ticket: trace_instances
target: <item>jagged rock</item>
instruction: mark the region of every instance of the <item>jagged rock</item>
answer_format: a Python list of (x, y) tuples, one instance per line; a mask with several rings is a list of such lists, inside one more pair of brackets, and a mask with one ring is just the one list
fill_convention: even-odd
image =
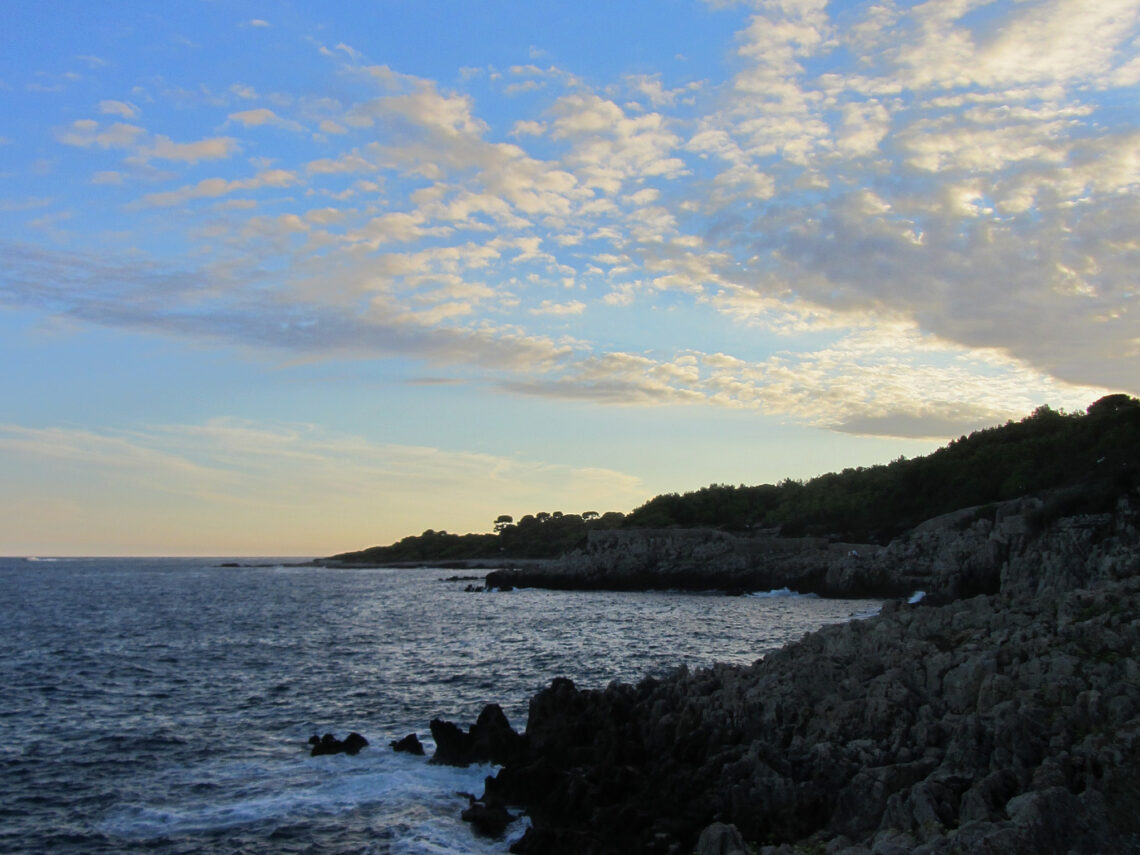
[(354, 755), (358, 754), (360, 750), (368, 745), (368, 741), (358, 733), (352, 732), (343, 740), (338, 740), (332, 733), (327, 733), (320, 737), (313, 735), (308, 742), (312, 747), (311, 756), (329, 755), (343, 753)]
[(418, 738), (417, 734), (412, 733), (399, 740), (390, 742), (390, 746), (394, 751), (408, 753), (415, 755), (425, 755), (425, 750)]
[(435, 719), (430, 722), (431, 733), (436, 744), (436, 751), (429, 762), (438, 765), (468, 766), (474, 763), (489, 763), (501, 765), (516, 759), (523, 749), (524, 740), (510, 725), (498, 704), (489, 704), (483, 709), (474, 725), (466, 733), (451, 722)]
[(524, 748), (486, 783), (486, 805), (525, 805), (533, 824), (516, 851), (564, 854), (692, 851), (713, 821), (735, 825), (745, 841), (863, 853), (1136, 852), (1140, 827), (1140, 620), (1140, 577), (1070, 591), (985, 595), (938, 606), (894, 607), (873, 619), (826, 627), (746, 668), (723, 666), (599, 690), (583, 690), (558, 679), (532, 699)]

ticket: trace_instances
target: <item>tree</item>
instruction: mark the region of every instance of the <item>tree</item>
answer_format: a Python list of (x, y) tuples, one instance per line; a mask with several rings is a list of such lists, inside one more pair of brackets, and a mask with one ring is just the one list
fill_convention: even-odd
[(493, 530), (497, 533), (501, 533), (503, 530), (512, 526), (514, 521), (511, 515), (503, 514), (495, 519)]

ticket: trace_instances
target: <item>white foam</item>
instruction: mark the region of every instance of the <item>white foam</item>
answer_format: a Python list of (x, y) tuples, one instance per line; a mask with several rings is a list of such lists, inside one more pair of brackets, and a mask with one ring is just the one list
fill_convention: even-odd
[[(102, 833), (129, 840), (147, 840), (162, 837), (208, 833), (264, 822), (294, 822), (297, 818), (341, 814), (366, 806), (391, 832), (392, 852), (425, 855), (440, 853), (503, 853), (525, 828), (523, 823), (512, 825), (506, 839), (488, 840), (476, 837), (459, 815), (468, 802), (461, 793), (482, 793), (484, 777), (496, 770), (489, 765), (460, 768), (429, 765), (424, 758), (378, 750), (350, 758), (343, 755), (298, 758), (282, 764), (228, 763), (216, 768), (203, 767), (172, 769), (163, 777), (161, 790), (172, 795), (150, 802), (120, 805), (99, 824)], [(214, 784), (207, 795), (186, 795), (203, 783)]]
[(925, 596), (925, 591), (921, 590), (916, 590), (907, 601), (908, 604), (915, 604), (921, 601)]
[(763, 592), (752, 592), (749, 596), (762, 599), (787, 598), (818, 599), (820, 595), (813, 593), (802, 594), (787, 587)]

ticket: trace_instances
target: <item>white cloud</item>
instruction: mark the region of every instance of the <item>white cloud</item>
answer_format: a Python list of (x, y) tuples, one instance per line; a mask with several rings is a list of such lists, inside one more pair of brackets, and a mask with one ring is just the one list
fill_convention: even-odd
[(126, 119), (131, 119), (135, 118), (139, 115), (139, 111), (138, 107), (127, 102), (112, 100), (101, 100), (98, 105), (100, 113), (104, 114), (117, 115)]
[(156, 135), (150, 144), (137, 154), (142, 160), (157, 159), (194, 163), (204, 160), (224, 159), (233, 155), (239, 148), (238, 140), (230, 137), (218, 137), (183, 143), (173, 141), (162, 135)]
[(299, 131), (306, 130), (304, 126), (295, 121), (281, 117), (268, 108), (257, 108), (229, 114), (228, 119), (241, 124), (247, 128), (267, 125), (285, 128), (290, 130)]
[(146, 131), (141, 127), (124, 123), (115, 123), (102, 129), (97, 121), (89, 119), (81, 119), (73, 122), (67, 129), (58, 131), (55, 138), (67, 145), (82, 147), (96, 146), (100, 148), (133, 148)]
[(267, 187), (282, 188), (297, 183), (296, 174), (286, 170), (274, 169), (261, 172), (249, 178), (233, 180), (218, 178), (204, 179), (193, 185), (187, 185), (172, 191), (161, 192), (146, 195), (140, 201), (140, 205), (154, 207), (167, 207), (177, 205), (190, 200), (204, 198), (213, 198), (241, 190), (249, 190)]
[(543, 300), (541, 304), (537, 307), (530, 309), (530, 313), (536, 315), (567, 316), (580, 315), (585, 311), (586, 305), (580, 301), (572, 301), (565, 303), (558, 303), (548, 300)]

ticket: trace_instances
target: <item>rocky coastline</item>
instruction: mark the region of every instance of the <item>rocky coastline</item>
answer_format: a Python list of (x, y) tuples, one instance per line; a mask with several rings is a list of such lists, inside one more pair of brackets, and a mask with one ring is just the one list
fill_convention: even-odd
[(960, 510), (931, 519), (885, 545), (838, 542), (818, 537), (789, 538), (770, 531), (741, 535), (712, 529), (622, 530), (591, 532), (586, 546), (555, 560), (524, 567), (497, 569), (487, 575), (487, 588), (533, 587), (567, 589), (635, 590), (667, 589), (680, 590), (766, 591), (784, 588), (831, 597), (903, 597), (920, 590), (939, 602), (1012, 589), (1027, 593), (1040, 587), (1060, 584), (1067, 588), (1110, 577), (1135, 558), (1135, 547), (1128, 538), (1136, 513), (1126, 495), (1114, 511), (1095, 514), (1063, 514), (1071, 494), (1062, 491), (1042, 497), (1030, 497)]
[[(589, 691), (559, 679), (531, 700), (525, 734), (493, 740), (511, 747), (466, 816), (496, 816), (505, 826), (523, 809), (532, 821), (511, 852), (589, 855), (616, 853), (843, 853), (1123, 853), (1140, 851), (1140, 519), (1135, 497), (1123, 496), (1112, 513), (1064, 515), (1064, 505), (1029, 499), (942, 517), (877, 550), (817, 543), (769, 564), (790, 567), (787, 577), (749, 577), (766, 563), (733, 564), (745, 551), (719, 538), (681, 538), (628, 549), (584, 582), (623, 585), (651, 571), (659, 587), (672, 587), (701, 561), (730, 580), (764, 578), (771, 588), (809, 579), (819, 592), (931, 593), (916, 605), (893, 601), (876, 618), (823, 628), (747, 667), (725, 666)], [(599, 556), (619, 550), (596, 543), (549, 574), (561, 582), (574, 577), (567, 567), (603, 567)], [(635, 557), (657, 550), (656, 564)]]

